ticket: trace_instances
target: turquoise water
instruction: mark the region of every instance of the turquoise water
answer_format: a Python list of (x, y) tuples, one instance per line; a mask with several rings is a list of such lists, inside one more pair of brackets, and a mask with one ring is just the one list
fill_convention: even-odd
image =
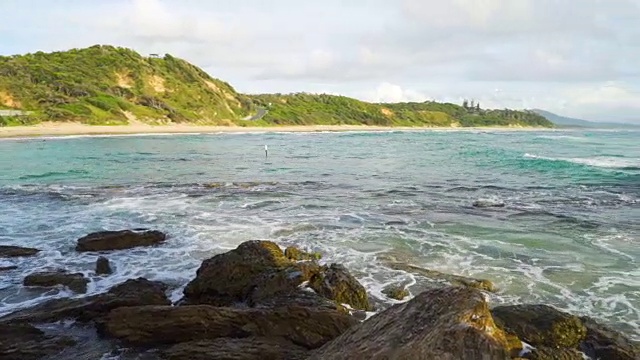
[[(20, 286), (23, 275), (41, 268), (61, 268), (83, 272), (92, 279), (88, 292), (99, 292), (122, 280), (140, 275), (172, 284), (174, 298), (178, 298), (183, 285), (192, 278), (202, 260), (251, 239), (272, 239), (284, 245), (294, 244), (325, 253), (325, 261), (345, 263), (376, 298), (385, 303), (381, 290), (386, 284), (398, 282), (409, 284), (413, 295), (430, 285), (426, 279), (385, 267), (383, 259), (390, 255), (405, 262), (446, 272), (492, 279), (501, 290), (491, 298), (493, 303), (546, 302), (580, 314), (595, 316), (640, 340), (640, 131), (519, 131), (442, 131), (366, 133), (157, 135), (149, 136), (81, 137), (0, 140), (0, 243), (39, 247), (44, 252), (29, 260), (0, 259), (0, 266), (19, 265), (18, 270), (0, 273), (0, 315), (54, 297), (69, 296), (64, 290), (41, 291)], [(95, 230), (150, 227), (169, 233), (170, 241), (159, 247), (109, 253), (117, 271), (113, 277), (101, 278), (92, 275), (96, 254), (78, 254), (74, 251), (75, 239)], [(472, 207), (477, 200), (484, 205), (504, 203), (504, 207)], [(264, 157), (264, 145), (269, 144), (269, 158)]]

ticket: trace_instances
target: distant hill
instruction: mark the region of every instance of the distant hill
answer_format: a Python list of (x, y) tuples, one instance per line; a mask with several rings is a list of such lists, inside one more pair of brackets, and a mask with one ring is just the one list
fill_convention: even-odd
[(487, 110), (476, 107), (432, 102), (416, 103), (378, 104), (365, 102), (342, 96), (299, 94), (276, 94), (254, 95), (240, 94), (226, 82), (213, 78), (201, 69), (183, 60), (170, 55), (145, 57), (130, 49), (104, 45), (96, 45), (88, 48), (49, 53), (39, 52), (31, 54), (0, 57), (0, 126), (25, 125), (46, 121), (71, 121), (92, 124), (124, 124), (138, 122), (158, 124), (175, 123), (193, 123), (206, 125), (251, 126), (336, 124), (402, 126), (473, 126), (552, 127), (553, 123), (533, 112), (509, 110)]
[(553, 127), (552, 123), (540, 115), (527, 111), (505, 110), (488, 110), (477, 107), (464, 107), (456, 104), (432, 102), (384, 103), (370, 103), (342, 96), (319, 94), (299, 93), (295, 94), (265, 94), (252, 96), (256, 104), (269, 110), (262, 120), (271, 124), (281, 124), (310, 125), (314, 124), (331, 125), (356, 125), (361, 124), (383, 126), (409, 126), (473, 127), (494, 126), (529, 127)]
[(579, 119), (561, 116), (544, 110), (537, 109), (533, 109), (532, 111), (544, 117), (555, 124), (564, 127), (598, 128), (634, 128), (639, 127), (638, 125), (622, 123), (600, 122), (590, 121)]

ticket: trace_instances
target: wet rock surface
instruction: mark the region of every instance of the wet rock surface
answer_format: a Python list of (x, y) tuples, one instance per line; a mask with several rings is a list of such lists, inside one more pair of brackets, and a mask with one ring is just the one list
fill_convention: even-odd
[(272, 309), (244, 309), (204, 305), (176, 306), (122, 307), (111, 311), (100, 329), (102, 334), (119, 339), (134, 345), (148, 345), (167, 344), (217, 338), (241, 338), (251, 336), (266, 336), (284, 338), (294, 344), (310, 349), (318, 348), (359, 322), (349, 315), (333, 310), (296, 307), (283, 307)]
[(347, 304), (355, 309), (362, 310), (372, 310), (365, 288), (352, 276), (344, 266), (337, 264), (331, 264), (331, 266), (316, 274), (312, 277), (309, 284), (312, 289), (322, 296), (335, 301), (339, 304)]
[(490, 292), (496, 292), (496, 287), (490, 280), (482, 279), (477, 279), (456, 275), (444, 273), (437, 271), (423, 268), (413, 265), (401, 262), (397, 262), (395, 258), (391, 257), (385, 260), (385, 265), (394, 270), (400, 270), (422, 276), (432, 280), (444, 282), (454, 285), (474, 288)]
[(576, 316), (562, 312), (550, 306), (544, 305), (513, 305), (511, 306), (500, 306), (495, 308), (491, 311), (497, 325), (509, 333), (514, 334), (527, 343), (536, 346), (545, 346), (553, 348), (575, 348), (586, 337), (587, 329), (580, 319)]
[(285, 249), (284, 253), (285, 257), (291, 260), (298, 261), (302, 261), (317, 260), (321, 259), (321, 254), (317, 253), (312, 253), (301, 250), (294, 246), (290, 246)]
[(382, 293), (388, 297), (395, 300), (402, 300), (409, 296), (410, 295), (408, 290), (403, 286), (399, 285), (391, 285), (383, 289)]
[(509, 359), (504, 333), (495, 326), (488, 307), (481, 292), (474, 289), (459, 287), (447, 287), (440, 289), (430, 290), (422, 293), (406, 303), (393, 306), (347, 331), (315, 352), (311, 359), (399, 359)]
[(524, 356), (525, 359), (536, 360), (584, 360), (583, 354), (579, 351), (575, 349), (569, 348), (556, 349), (547, 347), (539, 347)]
[(33, 248), (5, 245), (0, 245), (0, 258), (26, 257), (33, 256), (39, 253), (40, 250)]
[(7, 360), (35, 360), (59, 353), (65, 348), (74, 345), (75, 341), (68, 337), (61, 336), (59, 337), (46, 335), (43, 331), (27, 324), (4, 324), (0, 326), (0, 359)]
[(96, 268), (95, 270), (96, 274), (101, 275), (108, 275), (113, 273), (109, 260), (105, 257), (101, 256), (97, 259), (96, 264)]
[(155, 245), (164, 242), (166, 238), (165, 234), (160, 231), (141, 229), (135, 230), (107, 231), (92, 233), (77, 240), (76, 251), (80, 252), (118, 250)]
[(587, 330), (587, 334), (585, 339), (580, 345), (580, 350), (593, 359), (607, 359), (630, 360), (640, 359), (640, 343), (631, 341), (621, 333), (599, 323), (593, 319), (586, 317), (581, 318)]
[(303, 360), (308, 358), (309, 354), (308, 350), (304, 348), (279, 339), (250, 337), (241, 339), (227, 338), (222, 338), (210, 340), (189, 342), (179, 344), (172, 347), (162, 353), (163, 358), (170, 360), (183, 360), (187, 359), (194, 360)]
[(34, 273), (26, 276), (22, 284), (26, 286), (45, 287), (65, 286), (77, 293), (86, 293), (89, 280), (85, 278), (82, 273), (71, 273), (62, 270), (56, 271)]
[(106, 293), (78, 299), (54, 299), (31, 308), (25, 309), (0, 318), (0, 327), (4, 323), (44, 323), (60, 321), (68, 319), (76, 320), (83, 322), (98, 320), (116, 308), (126, 306), (157, 305), (169, 305), (170, 303), (165, 293), (166, 285), (158, 282), (154, 282), (141, 278), (129, 280), (112, 288)]

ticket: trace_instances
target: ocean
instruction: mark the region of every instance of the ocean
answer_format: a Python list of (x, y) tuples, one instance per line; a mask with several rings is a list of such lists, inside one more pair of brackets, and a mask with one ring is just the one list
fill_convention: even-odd
[[(324, 254), (323, 262), (342, 262), (362, 283), (382, 307), (393, 302), (380, 293), (387, 284), (404, 283), (414, 295), (434, 284), (430, 280), (385, 266), (388, 258), (438, 271), (492, 280), (500, 290), (490, 296), (491, 304), (547, 303), (577, 314), (593, 316), (640, 341), (640, 131), (560, 130), (539, 131), (449, 130), (444, 131), (308, 133), (216, 134), (74, 137), (0, 140), (0, 244), (34, 247), (44, 250), (34, 258), (0, 259), (0, 266), (18, 265), (18, 270), (0, 272), (0, 315), (56, 297), (77, 296), (62, 289), (28, 289), (20, 285), (24, 276), (36, 270), (64, 268), (90, 277), (89, 294), (98, 293), (127, 279), (141, 276), (169, 283), (174, 301), (180, 298), (183, 286), (193, 278), (201, 261), (252, 239), (268, 239)], [(170, 239), (160, 246), (107, 253), (116, 271), (111, 277), (94, 276), (95, 254), (74, 252), (76, 240), (92, 231), (148, 227), (166, 232)], [(268, 145), (270, 155), (265, 158), (264, 145)]]

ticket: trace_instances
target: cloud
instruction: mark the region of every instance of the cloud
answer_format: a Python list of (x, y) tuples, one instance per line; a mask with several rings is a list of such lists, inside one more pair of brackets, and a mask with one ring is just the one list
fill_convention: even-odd
[(595, 95), (587, 105), (583, 101), (605, 84), (612, 84), (631, 93), (640, 86), (640, 70), (636, 61), (640, 56), (640, 0), (586, 0), (576, 1), (544, 0), (349, 0), (328, 0), (321, 2), (242, 0), (231, 2), (215, 2), (200, 0), (122, 0), (91, 2), (77, 0), (31, 1), (6, 0), (0, 3), (0, 30), (5, 41), (0, 42), (0, 53), (55, 50), (104, 43), (131, 47), (142, 53), (168, 53), (188, 60), (236, 86), (240, 91), (261, 92), (331, 91), (374, 101), (422, 100), (428, 96), (438, 100), (459, 102), (464, 98), (479, 100), (488, 107), (537, 107), (589, 115), (608, 111), (627, 114), (636, 110), (625, 105), (636, 100), (634, 96), (621, 103)]

